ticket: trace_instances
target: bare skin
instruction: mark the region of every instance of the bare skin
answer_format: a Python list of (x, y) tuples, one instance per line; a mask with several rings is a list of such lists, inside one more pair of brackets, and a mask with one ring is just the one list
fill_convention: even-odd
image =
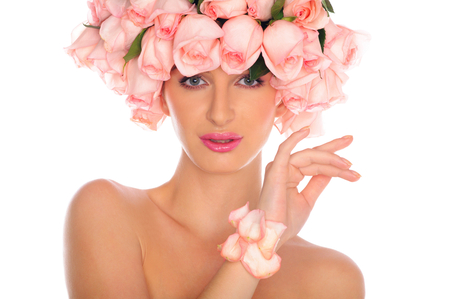
[[(200, 88), (192, 90), (178, 84), (182, 76), (175, 70), (170, 81), (166, 81), (164, 110), (171, 118), (183, 148), (178, 167), (172, 179), (158, 188), (147, 190), (138, 190), (107, 180), (97, 180), (84, 185), (73, 199), (67, 215), (65, 240), (66, 276), (70, 298), (338, 298), (364, 298), (364, 284), (361, 272), (349, 258), (338, 252), (311, 244), (296, 236), (306, 221), (315, 201), (333, 176), (350, 181), (356, 181), (360, 178), (334, 152), (346, 147), (352, 142), (352, 138), (341, 138), (316, 148), (290, 154), (293, 148), (308, 132), (297, 132), (282, 144), (273, 163), (267, 166), (264, 187), (261, 180), (261, 150), (269, 135), (273, 119), (283, 113), (284, 105), (273, 105), (274, 91), (269, 84), (270, 74), (263, 78), (265, 83), (253, 89), (243, 87), (241, 77), (227, 75), (219, 69), (205, 74)], [(264, 209), (269, 220), (281, 221), (288, 226), (276, 251), (282, 259), (281, 269), (272, 278), (258, 280), (247, 273), (239, 263), (225, 262), (215, 248), (236, 230), (227, 222), (229, 212), (244, 205), (248, 200), (251, 209), (258, 208)], [(232, 131), (244, 136), (240, 145), (228, 154), (219, 154), (208, 149), (197, 139), (200, 133)], [(295, 187), (304, 177), (311, 175), (314, 179), (300, 194)]]

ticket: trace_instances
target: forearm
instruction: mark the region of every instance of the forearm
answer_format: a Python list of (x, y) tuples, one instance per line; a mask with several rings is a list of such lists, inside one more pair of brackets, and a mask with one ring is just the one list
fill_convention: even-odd
[(248, 299), (252, 298), (260, 279), (258, 279), (251, 275), (244, 267), (241, 262), (231, 262), (225, 261), (225, 262), (201, 294), (197, 299), (227, 299), (231, 298), (236, 299)]

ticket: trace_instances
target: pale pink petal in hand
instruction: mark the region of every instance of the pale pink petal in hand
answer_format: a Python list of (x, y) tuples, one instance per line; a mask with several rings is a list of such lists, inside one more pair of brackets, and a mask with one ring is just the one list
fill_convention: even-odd
[(231, 262), (235, 262), (240, 260), (243, 252), (239, 243), (240, 235), (237, 233), (234, 234), (230, 235), (227, 239), (223, 244), (219, 245), (221, 249), (221, 256), (227, 260)]
[(266, 229), (265, 220), (265, 214), (264, 210), (256, 209), (251, 211), (239, 222), (238, 229), (240, 235), (245, 241), (250, 242), (257, 242), (263, 238)]
[(249, 212), (249, 202), (248, 202), (242, 207), (232, 211), (229, 216), (229, 218), (228, 220), (230, 224), (236, 228), (238, 227), (239, 223)]
[(254, 277), (262, 279), (270, 277), (274, 274), (280, 269), (281, 263), (281, 258), (276, 253), (272, 255), (270, 260), (265, 259), (258, 247), (258, 243), (250, 243), (246, 249), (241, 261), (246, 270), (251, 273)]
[(270, 260), (275, 252), (275, 247), (278, 241), (283, 233), (287, 227), (283, 223), (272, 221), (266, 221), (266, 230), (263, 239), (257, 242), (258, 247), (265, 259)]

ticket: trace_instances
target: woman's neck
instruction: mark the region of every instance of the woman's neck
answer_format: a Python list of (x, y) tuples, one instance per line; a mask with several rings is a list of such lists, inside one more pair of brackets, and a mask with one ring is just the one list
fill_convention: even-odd
[(167, 198), (166, 203), (172, 217), (195, 236), (205, 240), (226, 237), (235, 230), (228, 222), (228, 216), (231, 211), (244, 205), (248, 200), (250, 203), (250, 210), (256, 208), (259, 198), (262, 185), (261, 172), (261, 152), (247, 165), (241, 169), (233, 173), (221, 174), (212, 174), (204, 171), (194, 164), (183, 150), (178, 166), (173, 177), (165, 186)]

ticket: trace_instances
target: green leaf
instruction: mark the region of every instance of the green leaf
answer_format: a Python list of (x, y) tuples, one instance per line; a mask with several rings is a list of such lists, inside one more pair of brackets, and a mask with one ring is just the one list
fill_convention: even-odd
[(147, 30), (149, 28), (145, 28), (139, 33), (133, 42), (127, 54), (123, 57), (125, 61), (125, 63), (124, 68), (127, 63), (127, 62), (136, 57), (140, 54), (142, 49), (141, 47), (141, 43), (143, 36)]
[(327, 13), (329, 17), (329, 12), (334, 13), (334, 10), (329, 0), (322, 0), (322, 5), (327, 12)]
[(100, 29), (102, 27), (98, 26), (95, 26), (87, 24), (85, 24), (83, 23), (84, 26), (88, 28)]
[(286, 0), (277, 0), (274, 4), (271, 9), (272, 18), (275, 20), (278, 20), (284, 17), (283, 12), (282, 12), (285, 1)]
[(263, 57), (261, 53), (260, 55), (256, 62), (251, 66), (249, 70), (250, 80), (255, 80), (265, 75), (270, 72), (270, 71), (265, 64)]
[(326, 33), (324, 29), (320, 29), (318, 30), (319, 34), (319, 40), (322, 52), (324, 52), (324, 46), (326, 37)]
[(295, 17), (284, 17), (280, 20), (290, 21), (288, 22), (292, 22), (298, 17), (293, 16)]
[(199, 0), (197, 6), (197, 10), (198, 14), (201, 14), (200, 7), (202, 3), (204, 0)]

